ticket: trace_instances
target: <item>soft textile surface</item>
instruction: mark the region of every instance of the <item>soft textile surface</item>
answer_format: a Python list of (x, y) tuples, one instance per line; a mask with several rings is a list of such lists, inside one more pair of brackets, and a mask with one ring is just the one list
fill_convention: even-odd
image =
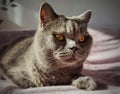
[[(81, 90), (77, 89), (77, 88), (70, 85), (66, 86), (56, 86), (32, 88), (26, 89), (22, 89), (16, 88), (13, 84), (9, 82), (4, 80), (0, 80), (0, 94), (120, 94), (120, 33), (119, 31), (107, 30), (99, 30), (89, 29), (89, 33), (93, 36), (93, 40), (94, 40), (92, 48), (89, 56), (84, 64), (84, 68), (82, 72), (82, 74), (90, 76), (92, 76), (98, 83), (99, 81), (98, 90), (93, 91), (89, 91)], [(14, 37), (24, 35), (31, 35), (35, 32), (31, 30), (30, 31), (18, 32), (0, 32), (0, 45), (7, 42), (7, 41), (12, 39)]]

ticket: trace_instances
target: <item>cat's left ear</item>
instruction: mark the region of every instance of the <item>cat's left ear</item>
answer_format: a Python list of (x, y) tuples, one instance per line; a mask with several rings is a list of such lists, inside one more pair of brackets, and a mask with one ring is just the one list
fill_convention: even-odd
[(92, 12), (93, 11), (89, 10), (85, 12), (78, 17), (82, 22), (87, 23), (88, 23), (91, 17), (92, 13)]
[(58, 16), (53, 9), (50, 4), (46, 3), (45, 1), (41, 7), (40, 14), (41, 25), (43, 25), (43, 26), (51, 21), (55, 20)]

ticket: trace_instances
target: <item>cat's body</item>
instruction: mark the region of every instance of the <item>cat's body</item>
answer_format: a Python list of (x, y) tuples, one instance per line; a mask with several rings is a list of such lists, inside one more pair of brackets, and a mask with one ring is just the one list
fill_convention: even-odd
[[(33, 37), (27, 37), (19, 41), (13, 45), (6, 51), (2, 55), (0, 59), (0, 64), (2, 69), (7, 76), (9, 78), (16, 84), (19, 86), (24, 88), (41, 86), (56, 85), (62, 85), (69, 84), (71, 83), (79, 88), (84, 88), (90, 90), (95, 89), (96, 87), (96, 83), (91, 79), (93, 78), (85, 77), (78, 78), (82, 69), (83, 63), (86, 59), (90, 51), (90, 50), (92, 43), (92, 38), (87, 31), (87, 24), (89, 21), (91, 14), (90, 10), (79, 17), (73, 18), (68, 18), (62, 15), (57, 15), (48, 3), (44, 3), (41, 9), (40, 15), (41, 21), (41, 26), (39, 25), (37, 31)], [(77, 77), (78, 79), (73, 81), (73, 79), (76, 79)]]

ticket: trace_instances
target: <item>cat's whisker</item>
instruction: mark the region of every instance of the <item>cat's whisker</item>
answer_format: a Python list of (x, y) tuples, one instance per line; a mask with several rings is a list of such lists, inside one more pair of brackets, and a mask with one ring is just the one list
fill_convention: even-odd
[(51, 62), (56, 62), (56, 59), (53, 57), (47, 57), (46, 59)]

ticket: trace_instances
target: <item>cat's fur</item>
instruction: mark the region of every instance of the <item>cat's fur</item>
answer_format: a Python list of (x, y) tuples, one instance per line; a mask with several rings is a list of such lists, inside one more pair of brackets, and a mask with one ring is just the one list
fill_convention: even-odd
[[(53, 9), (48, 3), (44, 3), (41, 8), (40, 13), (40, 18), (41, 22), (39, 22), (39, 25), (34, 37), (29, 37), (23, 38), (16, 42), (12, 43), (12, 46), (6, 48), (2, 54), (0, 58), (0, 65), (2, 70), (6, 76), (10, 79), (17, 85), (20, 87), (24, 88), (33, 87), (45, 86), (54, 85), (61, 85), (70, 84), (70, 83), (78, 87), (79, 88), (84, 88), (88, 90), (92, 90), (96, 88), (96, 84), (91, 77), (81, 77), (80, 73), (82, 69), (83, 63), (86, 59), (90, 51), (90, 50), (92, 43), (92, 38), (87, 31), (87, 25), (91, 16), (91, 11), (88, 11), (77, 17), (64, 17), (66, 16), (56, 14)], [(65, 40), (61, 41), (60, 41), (56, 39), (55, 34), (60, 34), (64, 35)], [(82, 35), (85, 37), (85, 41), (81, 42), (79, 42), (79, 36)]]

